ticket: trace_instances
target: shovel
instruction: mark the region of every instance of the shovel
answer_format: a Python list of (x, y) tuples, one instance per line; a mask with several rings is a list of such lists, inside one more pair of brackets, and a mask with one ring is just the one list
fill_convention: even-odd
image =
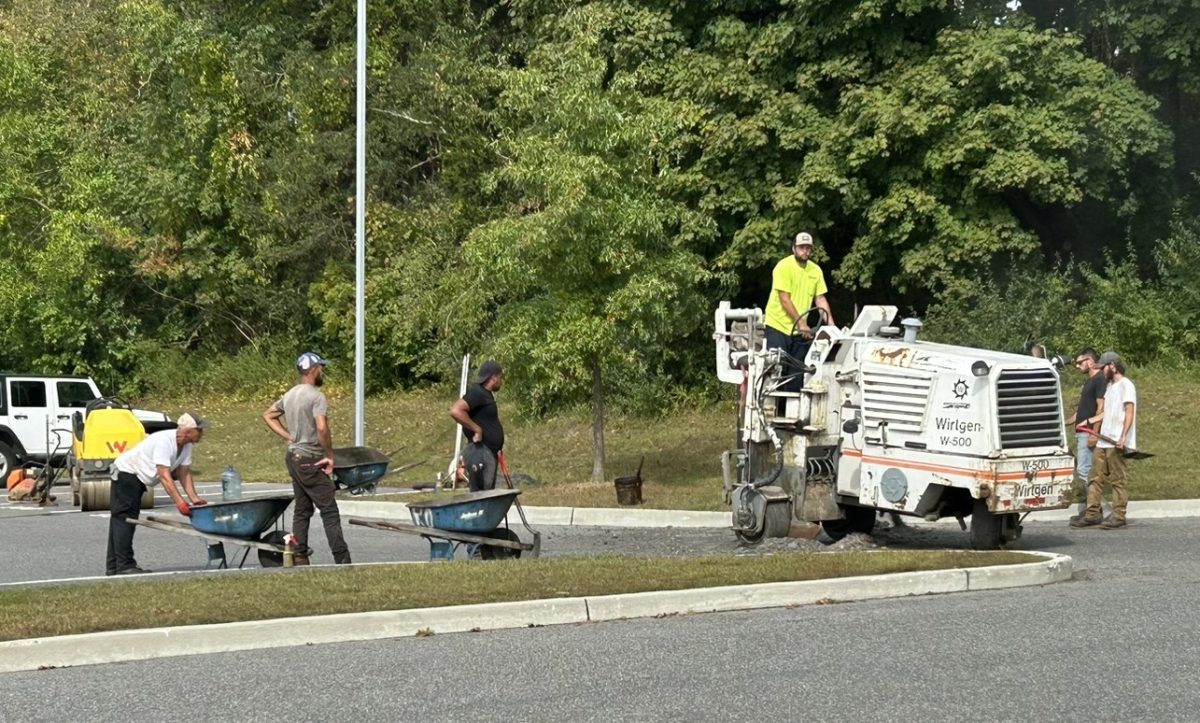
[[(1090, 434), (1116, 447), (1119, 445), (1117, 441), (1094, 430), (1080, 423), (1076, 428), (1078, 432)], [(1155, 455), (1130, 448), (1122, 448), (1122, 456), (1127, 459), (1136, 460), (1149, 459)]]
[(514, 485), (507, 467), (506, 460), (503, 451), (497, 452), (497, 458), (498, 466), (500, 470), (508, 488), (511, 489), (515, 489)]

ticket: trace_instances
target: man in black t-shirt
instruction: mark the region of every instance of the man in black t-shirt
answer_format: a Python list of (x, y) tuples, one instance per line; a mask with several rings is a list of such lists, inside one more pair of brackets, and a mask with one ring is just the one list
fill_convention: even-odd
[[(1094, 348), (1086, 347), (1075, 357), (1075, 364), (1078, 370), (1088, 376), (1084, 384), (1076, 413), (1064, 421), (1072, 430), (1077, 422), (1103, 415), (1104, 399), (1107, 386), (1106, 378), (1097, 365), (1099, 356)], [(1076, 472), (1082, 482), (1085, 500), (1088, 492), (1088, 480), (1093, 464), (1094, 449), (1097, 438), (1091, 434), (1076, 432)], [(1099, 423), (1093, 426), (1098, 431)], [(1080, 516), (1085, 512), (1081, 508)]]
[(494, 396), (503, 386), (504, 373), (500, 364), (493, 360), (488, 360), (480, 366), (477, 384), (469, 387), (463, 397), (455, 402), (450, 409), (450, 416), (462, 426), (467, 442), (463, 455), (468, 481), (468, 487), (471, 492), (495, 489), (497, 467), (497, 455), (502, 451), (504, 443), (504, 433)]

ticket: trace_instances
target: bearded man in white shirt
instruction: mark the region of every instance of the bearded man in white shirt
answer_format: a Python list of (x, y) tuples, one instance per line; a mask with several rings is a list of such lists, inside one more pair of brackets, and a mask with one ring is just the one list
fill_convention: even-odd
[[(1101, 421), (1091, 476), (1089, 480), (1087, 509), (1084, 515), (1070, 522), (1072, 527), (1087, 527), (1099, 525), (1102, 529), (1117, 529), (1126, 526), (1126, 510), (1128, 502), (1128, 483), (1126, 469), (1125, 452), (1137, 448), (1136, 424), (1137, 410), (1137, 393), (1134, 384), (1125, 375), (1125, 367), (1120, 356), (1109, 350), (1103, 354), (1097, 363), (1108, 382), (1105, 394), (1102, 414), (1084, 421), (1089, 425)], [(1103, 519), (1101, 511), (1103, 487), (1106, 482), (1112, 486), (1113, 506), (1111, 516)]]

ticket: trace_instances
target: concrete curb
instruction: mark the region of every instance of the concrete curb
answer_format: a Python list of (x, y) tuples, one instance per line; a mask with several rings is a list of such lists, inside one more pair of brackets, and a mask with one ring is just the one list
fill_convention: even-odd
[(578, 623), (680, 614), (732, 611), (1018, 587), (1049, 584), (1070, 579), (1074, 570), (1071, 557), (1049, 553), (1027, 553), (1045, 558), (1041, 562), (985, 568), (943, 570), (821, 580), (498, 603), (419, 609), (289, 618), (244, 622), (146, 629), (39, 638), (0, 642), (0, 673), (152, 659), (188, 655), (413, 636), (423, 632), (448, 633)]
[[(524, 510), (530, 525), (568, 526), (727, 528), (731, 526), (730, 512), (721, 512), (628, 508), (582, 508), (525, 506)], [(1131, 518), (1159, 518), (1200, 517), (1200, 499), (1181, 500), (1137, 501), (1129, 503), (1127, 514)], [(359, 500), (339, 500), (340, 513), (344, 516), (358, 516), (392, 520), (411, 521), (406, 503)], [(1070, 509), (1032, 513), (1030, 521), (1065, 521), (1078, 512), (1074, 504)], [(956, 520), (948, 518), (931, 523), (915, 518), (906, 518), (906, 522), (916, 525), (958, 525)], [(514, 507), (508, 515), (509, 524), (517, 524), (521, 520)]]
[[(571, 525), (582, 526), (626, 527), (677, 527), (700, 528), (728, 528), (731, 524), (730, 512), (714, 512), (648, 509), (592, 508), (575, 508)], [(530, 508), (526, 508), (527, 515)]]
[[(586, 508), (524, 506), (525, 515), (530, 525), (566, 526), (726, 528), (730, 526), (729, 512), (696, 511), (656, 509)], [(360, 500), (338, 500), (339, 511), (342, 516), (354, 516), (411, 522), (407, 504), (400, 502), (387, 502)], [(508, 524), (518, 524), (521, 519), (514, 506), (508, 514)]]

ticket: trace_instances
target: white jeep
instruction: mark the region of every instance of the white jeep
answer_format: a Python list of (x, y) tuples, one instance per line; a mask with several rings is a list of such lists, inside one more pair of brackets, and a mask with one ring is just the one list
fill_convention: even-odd
[[(0, 486), (12, 470), (27, 461), (63, 464), (71, 449), (73, 414), (84, 411), (88, 403), (103, 396), (94, 381), (89, 377), (4, 374), (0, 374)], [(134, 414), (151, 432), (156, 425), (164, 428), (172, 422), (165, 413), (134, 409)]]

